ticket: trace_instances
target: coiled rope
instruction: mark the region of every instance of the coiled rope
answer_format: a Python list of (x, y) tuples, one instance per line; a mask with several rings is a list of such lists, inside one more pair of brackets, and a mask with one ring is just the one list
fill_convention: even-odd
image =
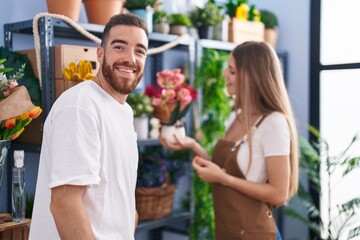
[[(63, 15), (58, 14), (46, 13), (40, 13), (34, 16), (33, 23), (33, 31), (35, 51), (36, 54), (37, 68), (39, 75), (40, 84), (40, 88), (42, 88), (42, 82), (41, 65), (40, 44), (40, 40), (38, 26), (38, 22), (39, 18), (44, 17), (50, 17), (62, 20), (72, 26), (76, 30), (84, 36), (94, 42), (100, 45), (101, 39), (87, 31), (80, 25), (68, 17)], [(149, 55), (160, 53), (172, 48), (176, 46), (181, 43), (185, 39), (190, 36), (187, 34), (183, 34), (172, 41), (161, 46), (154, 48), (149, 49), (147, 53)]]

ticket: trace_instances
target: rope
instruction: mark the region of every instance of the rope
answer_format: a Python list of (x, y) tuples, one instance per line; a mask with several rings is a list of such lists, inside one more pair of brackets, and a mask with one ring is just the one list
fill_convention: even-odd
[[(34, 16), (33, 23), (33, 31), (35, 51), (37, 64), (37, 68), (39, 75), (40, 84), (40, 88), (42, 88), (42, 82), (41, 65), (40, 44), (40, 40), (38, 26), (38, 22), (39, 18), (48, 16), (53, 18), (62, 20), (72, 26), (76, 30), (84, 36), (94, 42), (100, 45), (101, 39), (87, 31), (81, 26), (77, 23), (68, 17), (63, 15), (58, 14), (44, 13), (40, 13)], [(172, 41), (156, 48), (152, 48), (147, 51), (147, 55), (157, 54), (163, 52), (176, 46), (181, 43), (185, 39), (190, 36), (187, 34), (183, 34)]]

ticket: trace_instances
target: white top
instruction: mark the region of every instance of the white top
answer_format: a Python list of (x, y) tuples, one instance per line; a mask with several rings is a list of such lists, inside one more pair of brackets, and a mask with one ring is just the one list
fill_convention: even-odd
[[(290, 130), (285, 116), (281, 113), (277, 112), (273, 112), (264, 119), (263, 120), (255, 131), (252, 137), (252, 162), (249, 170), (247, 173), (250, 158), (248, 141), (247, 140), (241, 145), (237, 154), (237, 162), (242, 172), (248, 181), (259, 182), (265, 182), (269, 179), (266, 170), (266, 163), (265, 158), (272, 156), (282, 156), (290, 154)], [(226, 129), (230, 127), (231, 123), (235, 120), (236, 114), (232, 112), (225, 124), (226, 124)]]
[(54, 240), (59, 238), (54, 221), (49, 209), (50, 204), (51, 188), (66, 184), (88, 186), (83, 199), (96, 240), (125, 240), (134, 239), (135, 219), (135, 190), (137, 174), (138, 158), (137, 140), (133, 125), (133, 112), (129, 105), (119, 103), (93, 81), (86, 81), (71, 88), (62, 94), (52, 108), (45, 122), (34, 206), (30, 231), (30, 240)]

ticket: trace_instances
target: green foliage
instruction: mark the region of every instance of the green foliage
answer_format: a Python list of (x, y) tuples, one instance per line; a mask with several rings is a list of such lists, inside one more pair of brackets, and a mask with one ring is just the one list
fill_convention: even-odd
[(278, 20), (276, 16), (273, 12), (266, 10), (260, 10), (261, 20), (262, 24), (263, 22), (265, 26), (265, 29), (275, 29), (278, 25)]
[(154, 109), (151, 103), (151, 99), (145, 94), (141, 92), (135, 92), (129, 94), (126, 101), (132, 107), (134, 114), (135, 117), (139, 117), (143, 115), (148, 115), (152, 113)]
[[(222, 75), (223, 69), (228, 57), (228, 53), (218, 51), (210, 49), (204, 49), (200, 67), (197, 71), (195, 84), (197, 88), (202, 94), (202, 104), (199, 115), (203, 116), (201, 123), (201, 129), (200, 129), (202, 137), (200, 141), (201, 145), (210, 153), (211, 153), (217, 141), (223, 134), (225, 129), (224, 124), (230, 113), (232, 108), (230, 103), (231, 101), (225, 92), (225, 81)], [(202, 180), (194, 173), (193, 182), (194, 207), (195, 211), (193, 222), (190, 229), (190, 239), (196, 240), (201, 239), (206, 239), (208, 240), (215, 239), (214, 234), (214, 221), (213, 202), (211, 190), (211, 185)]]
[(223, 20), (223, 16), (221, 14), (221, 8), (216, 6), (215, 4), (211, 2), (207, 2), (204, 8), (196, 7), (189, 13), (192, 24), (197, 27), (202, 26), (212, 26), (216, 25), (222, 21)]
[[(302, 222), (317, 235), (316, 239), (321, 239), (321, 229), (326, 228), (328, 232), (328, 239), (338, 239), (345, 234), (346, 228), (351, 227), (347, 237), (349, 239), (360, 236), (360, 225), (350, 226), (349, 224), (359, 216), (360, 198), (356, 198), (352, 199), (347, 202), (334, 206), (331, 203), (331, 198), (328, 199), (329, 202), (327, 212), (331, 219), (326, 225), (321, 217), (320, 212), (311, 193), (307, 190), (300, 181), (298, 195), (292, 199), (293, 205), (300, 206), (307, 211), (310, 220), (306, 218), (298, 211), (290, 207), (286, 207), (284, 213)], [(325, 159), (325, 164), (328, 182), (327, 196), (331, 196), (332, 187), (337, 183), (333, 182), (334, 178), (334, 174), (342, 173), (343, 178), (355, 169), (360, 167), (360, 156), (353, 157), (350, 152), (355, 144), (360, 138), (359, 136), (355, 136), (347, 147), (337, 155), (329, 156), (329, 146), (326, 140), (322, 138), (318, 130), (310, 126), (309, 131), (319, 140), (312, 145), (305, 139), (300, 137), (299, 141), (300, 149), (300, 166), (306, 173), (310, 183), (310, 188), (314, 190), (320, 194), (324, 191), (321, 186), (320, 181), (320, 169), (321, 159)], [(322, 153), (320, 158), (318, 152)]]
[(178, 13), (174, 13), (176, 14), (170, 14), (168, 19), (171, 26), (178, 25), (187, 26), (185, 27), (189, 27), (193, 26), (191, 24), (190, 18), (186, 15)]
[(236, 8), (242, 4), (243, 3), (248, 3), (248, 1), (246, 0), (229, 0), (225, 3), (226, 13), (228, 15), (232, 18), (235, 17), (236, 13)]
[(35, 75), (32, 69), (31, 63), (25, 54), (22, 54), (11, 51), (3, 47), (0, 47), (0, 59), (8, 59), (3, 63), (6, 68), (13, 68), (13, 71), (8, 76), (14, 75), (19, 72), (20, 69), (25, 65), (22, 78), (17, 81), (20, 86), (22, 85), (26, 87), (29, 93), (30, 97), (32, 101), (35, 106), (41, 106), (41, 91), (40, 87), (39, 80)]
[(156, 2), (156, 0), (128, 0), (127, 2), (126, 0), (124, 7), (128, 9), (128, 10), (139, 9), (146, 9), (147, 6), (153, 7), (154, 9)]
[(168, 14), (164, 11), (155, 11), (153, 15), (153, 23), (156, 24), (160, 24), (162, 22), (168, 22)]
[(31, 220), (32, 216), (34, 201), (34, 196), (32, 195), (28, 195), (26, 192), (26, 203), (25, 216), (26, 218), (30, 218)]

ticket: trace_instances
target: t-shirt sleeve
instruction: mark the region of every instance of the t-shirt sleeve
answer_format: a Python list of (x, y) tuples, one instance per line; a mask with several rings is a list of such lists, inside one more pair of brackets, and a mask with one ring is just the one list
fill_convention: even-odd
[(282, 156), (290, 154), (290, 132), (288, 124), (285, 116), (279, 113), (274, 113), (269, 116), (267, 129), (262, 140), (262, 144), (265, 157), (274, 156)]
[(50, 136), (48, 140), (49, 151), (51, 159), (47, 159), (50, 178), (49, 188), (66, 184), (75, 185), (89, 185), (98, 184), (100, 181), (99, 173), (100, 169), (100, 138), (96, 118), (87, 111), (74, 107), (68, 107), (57, 112), (52, 115), (49, 132)]

